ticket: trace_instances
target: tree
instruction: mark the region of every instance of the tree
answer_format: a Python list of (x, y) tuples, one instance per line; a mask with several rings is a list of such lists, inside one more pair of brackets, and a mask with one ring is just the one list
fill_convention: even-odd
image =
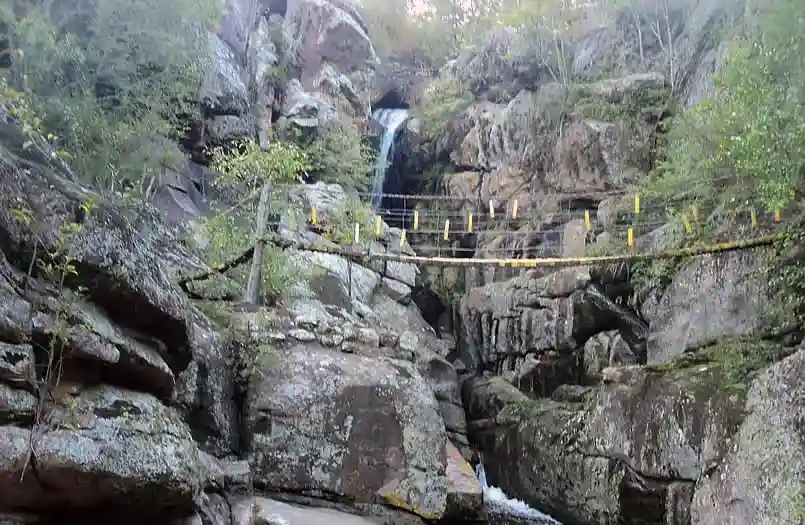
[(573, 12), (565, 3), (551, 0), (513, 0), (508, 6), (501, 18), (503, 23), (514, 27), (526, 34), (528, 42), (541, 66), (548, 70), (555, 81), (566, 86), (571, 82), (571, 61), (570, 50), (565, 36), (571, 27)]
[[(228, 151), (221, 147), (214, 148), (211, 152), (212, 159), (211, 168), (226, 175), (217, 184), (227, 187), (243, 186), (250, 195), (235, 206), (249, 209), (248, 204), (259, 191), (259, 201), (254, 220), (254, 234), (253, 238), (254, 252), (243, 296), (244, 303), (258, 304), (262, 288), (270, 288), (267, 293), (275, 295), (282, 291), (280, 286), (263, 286), (275, 283), (288, 283), (287, 267), (278, 268), (272, 265), (268, 274), (263, 273), (266, 263), (266, 243), (265, 239), (270, 213), (273, 207), (271, 202), (273, 186), (286, 184), (300, 181), (303, 174), (311, 168), (306, 153), (293, 143), (278, 141), (271, 144), (265, 151), (253, 140), (242, 140), (236, 143), (234, 151)], [(230, 235), (236, 235), (235, 227), (228, 223), (231, 228)], [(235, 208), (224, 212), (224, 221), (228, 219), (227, 215)], [(277, 258), (277, 253), (272, 253), (273, 258)]]
[(178, 152), (172, 140), (182, 134), (185, 126), (182, 117), (195, 112), (195, 96), (203, 73), (210, 63), (211, 49), (209, 38), (216, 28), (219, 12), (217, 0), (37, 0), (26, 2), (19, 0), (0, 9), (0, 41), (9, 43), (5, 53), (11, 57), (10, 67), (4, 74), (9, 87), (25, 95), (59, 149), (69, 152), (71, 165), (84, 182), (93, 183), (100, 191), (117, 192), (126, 184), (147, 187), (163, 166), (177, 158)]
[(717, 77), (715, 95), (682, 114), (670, 127), (664, 161), (647, 185), (646, 191), (654, 194), (655, 199), (677, 204), (695, 202), (732, 211), (758, 206), (770, 212), (791, 203), (791, 188), (801, 188), (805, 182), (805, 40), (805, 24), (797, 0), (773, 0), (755, 13), (734, 36), (723, 74)]

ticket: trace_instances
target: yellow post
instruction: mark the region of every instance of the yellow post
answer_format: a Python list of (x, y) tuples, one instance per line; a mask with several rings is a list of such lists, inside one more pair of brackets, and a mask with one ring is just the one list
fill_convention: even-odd
[(413, 227), (414, 231), (418, 231), (419, 225), (419, 213), (418, 209), (415, 209), (414, 212)]
[(683, 214), (683, 223), (685, 230), (687, 234), (691, 234), (692, 232), (692, 226), (690, 221), (688, 218), (687, 214)]
[(467, 223), (468, 233), (472, 233), (473, 225), (473, 214), (471, 213), (469, 213)]
[(376, 218), (375, 229), (375, 233), (376, 237), (380, 237), (380, 236), (382, 232), (382, 219), (380, 215), (379, 214)]
[(639, 214), (640, 212), (640, 198), (639, 194), (635, 194), (634, 199), (634, 210), (635, 214)]
[(357, 221), (354, 226), (354, 242), (355, 244), (359, 244), (360, 240), (360, 225)]
[(444, 232), (444, 240), (448, 240), (449, 234), (449, 223), (450, 223), (449, 219), (446, 219), (445, 221)]
[(781, 221), (781, 213), (780, 209), (776, 209), (775, 212), (774, 219), (776, 223), (782, 222)]
[(513, 203), (512, 212), (512, 219), (516, 219), (517, 217), (518, 205), (518, 201), (516, 198)]
[(633, 234), (633, 228), (629, 227), (627, 231), (627, 245), (629, 249), (633, 248), (633, 241), (634, 243)]
[(406, 241), (406, 230), (402, 230), (402, 231), (400, 239), (400, 247), (401, 249), (404, 248)]
[(751, 219), (751, 224), (753, 227), (757, 225), (757, 217), (756, 210), (753, 208), (750, 213)]
[(315, 207), (312, 207), (311, 212), (311, 223), (314, 225), (318, 224), (317, 223), (317, 215)]
[(494, 206), (494, 202), (495, 201), (491, 200), (489, 202), (489, 210), (490, 218), (494, 218), (495, 211)]
[(585, 210), (584, 222), (586, 231), (590, 231), (591, 229), (591, 225), (590, 214), (589, 210)]

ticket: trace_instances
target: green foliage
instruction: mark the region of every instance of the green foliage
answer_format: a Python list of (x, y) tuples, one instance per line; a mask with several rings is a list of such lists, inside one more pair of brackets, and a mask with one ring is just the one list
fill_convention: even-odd
[(40, 0), (27, 3), (17, 2), (14, 7), (0, 10), (0, 28), (7, 30), (0, 38), (8, 41), (13, 66), (4, 73), (3, 103), (8, 100), (9, 88), (23, 94), (31, 111), (38, 116), (37, 131), (50, 135), (59, 150), (70, 151), (72, 168), (85, 180), (106, 191), (119, 191), (124, 183), (145, 185), (167, 164), (180, 157), (172, 139), (183, 133), (184, 125), (179, 116), (195, 112), (194, 99), (201, 77), (207, 66), (211, 50), (207, 36), (215, 29), (219, 7), (214, 0), (113, 0), (77, 2)]
[(228, 175), (215, 180), (220, 187), (227, 188), (242, 186), (249, 191), (255, 191), (267, 183), (284, 184), (301, 181), (302, 175), (311, 169), (311, 162), (308, 154), (293, 142), (275, 141), (264, 151), (253, 138), (237, 139), (228, 149), (220, 146), (210, 149), (212, 170)]
[(585, 86), (575, 86), (573, 96), (575, 100), (575, 111), (582, 117), (612, 122), (619, 121), (631, 121), (641, 119), (650, 114), (661, 114), (668, 106), (670, 102), (670, 89), (657, 88), (613, 89), (608, 92), (596, 93)]
[(727, 385), (744, 385), (752, 373), (769, 365), (774, 361), (778, 354), (778, 345), (772, 342), (748, 337), (746, 338), (735, 338), (725, 339), (710, 347), (703, 350), (703, 354), (711, 360), (720, 364), (726, 381)]
[(468, 108), (473, 101), (472, 95), (455, 78), (444, 76), (433, 80), (428, 86), (418, 106), (414, 109), (414, 113), (420, 118), (422, 134), (430, 141), (435, 143), (443, 139), (448, 133), (450, 124), (457, 116)]
[(350, 120), (340, 119), (320, 131), (320, 136), (303, 146), (310, 164), (308, 171), (314, 180), (337, 184), (360, 191), (367, 191), (371, 184), (371, 172), (374, 160), (374, 152), (371, 145), (356, 124)]
[(789, 233), (784, 242), (777, 245), (768, 255), (765, 262), (756, 276), (759, 281), (768, 283), (768, 294), (775, 298), (770, 309), (766, 314), (765, 321), (774, 335), (782, 335), (801, 330), (805, 325), (805, 266), (803, 262), (805, 258), (805, 235), (802, 231), (794, 231)]
[(416, 66), (426, 70), (435, 71), (485, 34), (495, 23), (504, 1), (486, 0), (431, 0), (425, 3), (414, 0), (361, 0), (364, 17), (369, 28), (369, 35), (381, 57)]
[[(234, 214), (221, 213), (217, 215), (199, 220), (207, 236), (207, 245), (202, 249), (200, 254), (207, 264), (214, 267), (223, 264), (244, 251), (253, 244), (254, 235), (249, 226), (249, 218), (242, 218)], [(281, 298), (295, 284), (305, 277), (303, 271), (286, 252), (268, 243), (265, 248), (262, 272), (262, 291), (269, 303)], [(248, 265), (242, 265), (230, 270), (228, 276), (234, 281), (244, 287), (248, 278)]]
[(355, 224), (359, 225), (360, 244), (365, 244), (376, 240), (374, 218), (375, 216), (369, 204), (356, 198), (348, 198), (338, 205), (336, 209), (327, 217), (325, 238), (338, 244), (352, 244), (354, 240)]
[[(202, 256), (209, 265), (216, 266), (223, 264), (244, 251), (254, 243), (254, 219), (257, 211), (256, 198), (264, 186), (280, 185), (300, 181), (302, 176), (311, 166), (308, 154), (293, 142), (279, 141), (273, 142), (266, 150), (262, 149), (254, 139), (242, 139), (235, 142), (232, 148), (217, 147), (210, 150), (211, 168), (223, 174), (215, 180), (216, 187), (234, 192), (239, 198), (238, 204), (229, 210), (201, 220), (201, 225), (207, 233), (208, 245), (202, 252)], [(303, 276), (300, 270), (283, 250), (269, 244), (264, 249), (261, 289), (270, 304), (282, 296)], [(286, 211), (287, 205), (283, 198), (284, 192), (282, 186), (269, 193), (268, 215), (276, 215)], [(248, 267), (243, 265), (230, 270), (229, 277), (242, 286), (246, 284), (248, 277)], [(239, 190), (249, 194), (244, 198)]]
[(644, 193), (651, 200), (668, 202), (676, 206), (694, 203), (713, 209), (720, 206), (733, 213), (755, 206), (770, 212), (789, 203), (791, 188), (801, 187), (805, 179), (805, 29), (798, 0), (776, 0), (767, 4), (734, 40), (724, 72), (717, 80), (716, 94), (674, 120), (668, 133), (665, 160), (645, 186)]

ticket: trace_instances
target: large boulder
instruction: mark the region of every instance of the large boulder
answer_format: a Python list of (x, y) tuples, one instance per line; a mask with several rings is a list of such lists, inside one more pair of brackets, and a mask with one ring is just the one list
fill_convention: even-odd
[(433, 393), (415, 369), (406, 362), (339, 353), (314, 344), (298, 343), (278, 351), (274, 359), (267, 358), (261, 368), (262, 373), (247, 402), (248, 426), (252, 431), (248, 453), (257, 485), (277, 490), (317, 494), (334, 494), (364, 503), (384, 503), (407, 510), (427, 519), (438, 519), (444, 515), (446, 506), (445, 453), (446, 436)]
[(672, 360), (685, 352), (710, 345), (724, 339), (758, 335), (768, 326), (768, 314), (773, 308), (767, 284), (760, 279), (760, 274), (768, 256), (763, 250), (754, 250), (702, 256), (685, 265), (675, 276), (657, 304), (645, 309), (651, 329), (648, 340), (648, 362), (660, 363)]
[(699, 478), (691, 509), (692, 523), (699, 525), (735, 525), (748, 523), (763, 525), (801, 522), (805, 508), (803, 489), (805, 485), (805, 427), (802, 422), (805, 411), (805, 350), (801, 349), (793, 355), (761, 372), (750, 387), (745, 408), (747, 415), (731, 441), (732, 445), (718, 465)]
[(12, 508), (40, 513), (57, 510), (77, 513), (106, 508), (128, 509), (142, 517), (163, 518), (170, 515), (180, 517), (191, 513), (206, 479), (197, 447), (188, 428), (177, 412), (163, 405), (150, 395), (104, 386), (82, 390), (79, 386), (69, 391), (62, 385), (55, 404), (48, 413), (48, 427), (31, 429), (12, 426), (0, 426), (0, 508)]
[(729, 450), (729, 443), (743, 417), (743, 395), (726, 387), (719, 365), (704, 364), (670, 371), (653, 371), (638, 367), (605, 370), (604, 385), (581, 393), (578, 399), (530, 401), (509, 384), (479, 380), (467, 385), (465, 402), (469, 412), (471, 434), (484, 456), (490, 483), (567, 523), (595, 523), (613, 521), (649, 524), (690, 524), (690, 503), (696, 481), (714, 467)]
[(317, 76), (325, 63), (333, 64), (338, 70), (346, 74), (369, 67), (373, 67), (378, 61), (374, 48), (356, 11), (349, 8), (348, 3), (325, 0), (289, 0), (285, 16), (285, 30), (295, 52), (295, 61), (302, 71), (301, 80), (305, 88)]

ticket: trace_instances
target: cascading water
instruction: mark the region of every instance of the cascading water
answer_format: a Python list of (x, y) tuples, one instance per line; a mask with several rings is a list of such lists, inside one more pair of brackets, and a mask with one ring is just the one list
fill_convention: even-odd
[[(483, 464), (480, 462), (476, 468), (476, 475), (483, 490), (484, 497), (484, 501), (491, 517), (495, 514), (509, 515), (517, 520), (501, 520), (507, 523), (515, 523), (533, 525), (561, 525), (561, 523), (547, 515), (537, 510), (532, 508), (527, 504), (520, 500), (508, 498), (500, 488), (493, 486), (489, 486), (487, 482)], [(490, 518), (490, 523), (494, 523), (496, 520)]]
[(408, 110), (404, 109), (379, 109), (373, 112), (373, 120), (382, 126), (384, 129), (380, 146), (375, 165), (371, 201), (372, 209), (377, 211), (381, 203), (386, 176), (393, 154), (393, 147), (396, 134), (401, 125), (407, 120), (409, 115)]

